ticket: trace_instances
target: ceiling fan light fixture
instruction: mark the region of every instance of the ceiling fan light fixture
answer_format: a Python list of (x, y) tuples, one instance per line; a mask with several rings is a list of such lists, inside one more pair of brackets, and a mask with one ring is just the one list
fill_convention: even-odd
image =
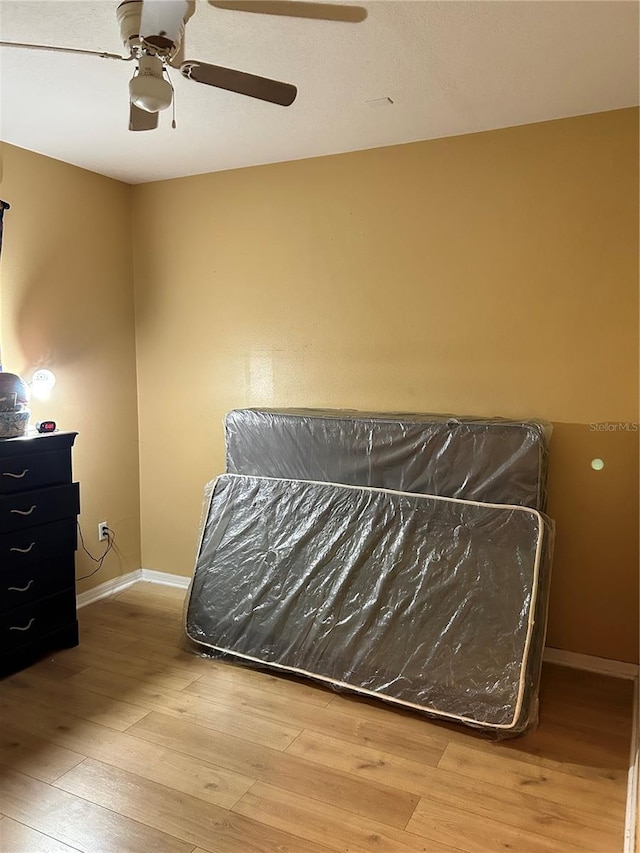
[(148, 112), (158, 112), (168, 108), (172, 101), (172, 88), (170, 84), (163, 76), (163, 65), (161, 60), (153, 56), (143, 56), (140, 60), (138, 74), (131, 79), (129, 86), (131, 103), (139, 108)]

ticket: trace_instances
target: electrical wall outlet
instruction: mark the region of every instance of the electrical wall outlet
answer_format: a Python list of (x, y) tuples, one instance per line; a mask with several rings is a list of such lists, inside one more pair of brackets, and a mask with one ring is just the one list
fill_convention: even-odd
[(98, 524), (98, 540), (103, 541), (108, 539), (108, 523), (105, 521), (103, 521)]

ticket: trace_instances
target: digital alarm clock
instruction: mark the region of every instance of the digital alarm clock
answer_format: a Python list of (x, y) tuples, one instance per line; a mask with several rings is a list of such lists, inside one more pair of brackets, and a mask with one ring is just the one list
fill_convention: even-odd
[(50, 433), (56, 431), (57, 427), (55, 421), (51, 420), (45, 420), (36, 423), (36, 428), (39, 433)]

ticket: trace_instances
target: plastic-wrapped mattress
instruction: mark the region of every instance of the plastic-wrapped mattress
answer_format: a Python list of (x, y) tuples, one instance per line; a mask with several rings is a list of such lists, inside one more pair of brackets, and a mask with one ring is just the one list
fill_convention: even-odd
[(448, 415), (375, 414), (336, 410), (304, 410), (237, 409), (226, 415), (225, 426), (227, 472), (240, 474), (343, 483), (481, 501), (529, 506), (543, 511), (545, 507), (548, 442), (551, 426), (545, 422), (471, 418)]
[(186, 611), (186, 634), (200, 649), (229, 654), (253, 663), (318, 679), (335, 687), (377, 697), (446, 720), (458, 721), (501, 736), (517, 735), (537, 722), (537, 692), (545, 632), (552, 536), (548, 520), (539, 511), (516, 505), (499, 505), (338, 484), (224, 474), (213, 483)]

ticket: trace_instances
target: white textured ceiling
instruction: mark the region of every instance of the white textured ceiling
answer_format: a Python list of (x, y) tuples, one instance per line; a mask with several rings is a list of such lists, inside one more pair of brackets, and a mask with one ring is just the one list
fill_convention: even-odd
[[(174, 73), (178, 128), (171, 130), (169, 113), (162, 114), (158, 130), (136, 134), (128, 131), (128, 84), (133, 65), (89, 57), (0, 48), (0, 139), (130, 183), (135, 183), (454, 135), (638, 105), (638, 3), (625, 0), (530, 0), (471, 0), (377, 0), (358, 3), (369, 11), (365, 22), (352, 24), (267, 16), (215, 9), (204, 0), (197, 0), (195, 13), (186, 26), (186, 56), (297, 84), (300, 93), (291, 108), (284, 108), (197, 84)], [(122, 52), (113, 0), (0, 0), (0, 39)], [(388, 96), (394, 105), (373, 109), (365, 101)]]

